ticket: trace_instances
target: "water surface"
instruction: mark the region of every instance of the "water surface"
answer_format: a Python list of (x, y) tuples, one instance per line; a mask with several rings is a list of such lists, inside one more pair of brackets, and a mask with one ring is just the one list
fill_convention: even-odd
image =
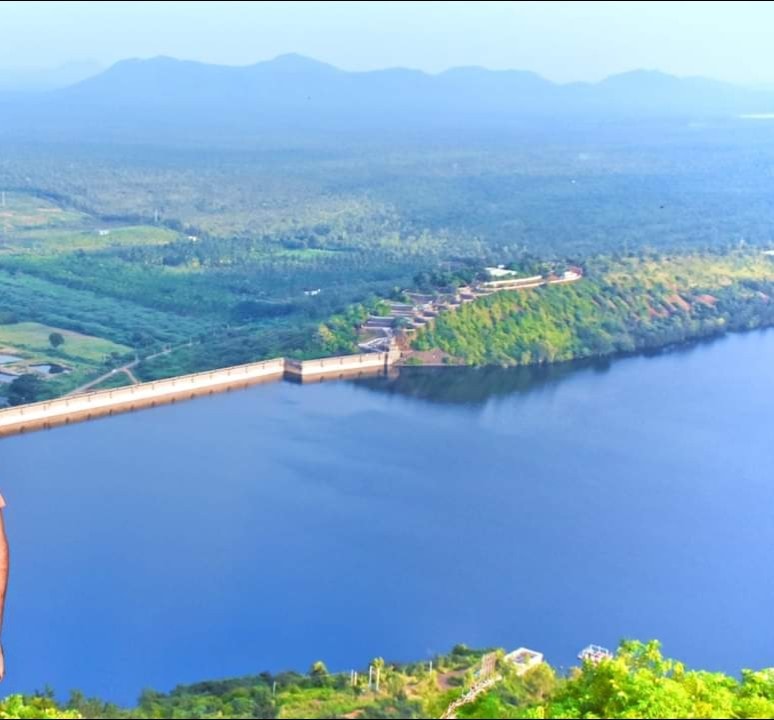
[(307, 666), (321, 657), (335, 670), (361, 666), (374, 656), (405, 660), (432, 656), (460, 641), (476, 646), (533, 647), (557, 665), (570, 665), (579, 648), (591, 642), (614, 646), (621, 637), (661, 638), (667, 652), (694, 665), (731, 671), (774, 665), (774, 500), (772, 427), (774, 332), (735, 336), (686, 351), (577, 369), (562, 367), (538, 371), (405, 370), (399, 377), (303, 386), (278, 383), (0, 441), (0, 485), (8, 502), (6, 518), (14, 550), (5, 634), (9, 673), (3, 693), (53, 686), (62, 694), (75, 687), (121, 702), (132, 702), (143, 686), (167, 690), (180, 682)]

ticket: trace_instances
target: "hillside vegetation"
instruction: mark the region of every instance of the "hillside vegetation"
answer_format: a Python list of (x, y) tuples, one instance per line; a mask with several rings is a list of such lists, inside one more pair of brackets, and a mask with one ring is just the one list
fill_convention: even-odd
[(475, 365), (522, 365), (560, 361), (652, 349), (699, 338), (774, 324), (774, 258), (766, 254), (737, 252), (724, 255), (687, 255), (656, 259), (589, 260), (585, 279), (578, 283), (520, 292), (501, 292), (444, 315), (415, 338), (413, 345), (416, 350), (442, 349), (453, 362)]
[[(74, 692), (66, 706), (59, 707), (50, 695), (27, 698), (13, 696), (0, 703), (0, 717), (179, 718), (397, 718), (440, 717), (449, 706), (482, 680), (482, 673), (492, 680), (491, 686), (457, 711), (459, 718), (715, 718), (774, 718), (774, 670), (742, 671), (740, 679), (719, 673), (688, 669), (680, 662), (663, 658), (658, 642), (643, 643), (630, 641), (622, 643), (615, 657), (595, 665), (588, 662), (561, 678), (548, 664), (538, 664), (521, 675), (501, 650), (491, 653), (457, 646), (449, 655), (435, 658), (432, 663), (390, 664), (377, 657), (370, 666), (379, 669), (380, 685), (368, 687), (368, 669), (362, 669), (353, 685), (352, 673), (330, 674), (322, 662), (315, 663), (306, 675), (291, 672), (261, 675), (180, 686), (168, 694), (144, 691), (136, 708), (122, 709)], [(481, 660), (488, 655), (490, 663)]]

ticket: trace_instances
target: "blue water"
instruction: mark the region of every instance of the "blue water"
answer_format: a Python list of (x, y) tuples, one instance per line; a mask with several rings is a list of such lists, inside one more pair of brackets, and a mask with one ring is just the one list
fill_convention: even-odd
[(621, 637), (661, 638), (667, 653), (694, 665), (727, 670), (774, 665), (774, 445), (772, 441), (774, 332), (734, 336), (686, 351), (615, 361), (605, 366), (544, 371), (408, 371), (397, 378), (303, 386), (275, 384), (0, 441), (0, 479), (14, 555), (4, 634), (9, 674), (2, 693), (52, 686), (63, 695), (73, 688), (129, 704), (145, 686), (166, 691), (180, 682), (307, 666), (320, 657), (336, 670), (361, 666), (376, 654), (391, 659), (424, 658), (462, 641), (474, 646), (533, 647), (557, 665), (570, 665), (579, 649), (590, 642), (614, 646)]

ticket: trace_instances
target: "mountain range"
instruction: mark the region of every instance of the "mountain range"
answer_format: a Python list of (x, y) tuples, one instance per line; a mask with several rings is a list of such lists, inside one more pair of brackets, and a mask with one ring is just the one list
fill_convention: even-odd
[(399, 68), (353, 73), (299, 55), (291, 54), (248, 66), (223, 66), (163, 57), (121, 61), (102, 72), (67, 87), (44, 92), (0, 94), (0, 137), (34, 139), (150, 139), (222, 136), (248, 138), (266, 133), (437, 130), (492, 130), (547, 123), (599, 122), (620, 119), (667, 118), (702, 119), (774, 112), (774, 92), (743, 87), (699, 77), (680, 78), (657, 71), (639, 70), (616, 75), (597, 83), (553, 83), (532, 72), (512, 70), (497, 71), (476, 67), (459, 67), (437, 74)]

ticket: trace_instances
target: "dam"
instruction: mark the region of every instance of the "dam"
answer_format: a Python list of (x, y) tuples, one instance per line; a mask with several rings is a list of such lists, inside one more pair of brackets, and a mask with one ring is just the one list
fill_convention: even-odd
[(278, 358), (154, 381), (113, 389), (94, 391), (0, 410), (0, 437), (76, 422), (193, 398), (199, 395), (216, 393), (264, 382), (286, 380), (299, 383), (318, 382), (323, 380), (381, 374), (400, 359), (400, 353), (395, 347), (386, 352), (358, 354), (302, 361), (285, 358)]

